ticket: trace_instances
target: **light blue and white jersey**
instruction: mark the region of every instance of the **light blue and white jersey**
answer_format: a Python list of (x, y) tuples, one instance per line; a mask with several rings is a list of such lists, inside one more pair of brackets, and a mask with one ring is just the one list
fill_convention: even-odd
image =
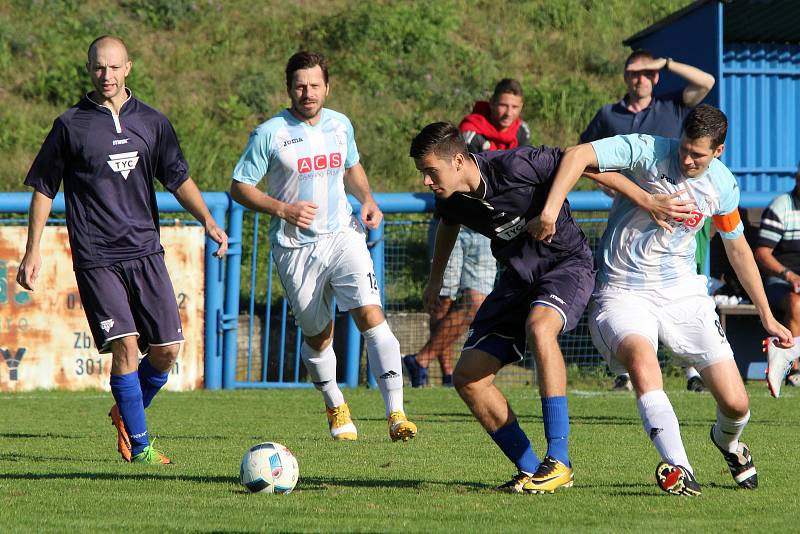
[(739, 189), (735, 178), (722, 162), (715, 158), (704, 174), (695, 178), (687, 178), (681, 174), (678, 152), (679, 140), (638, 134), (611, 137), (592, 142), (601, 171), (620, 171), (642, 188), (652, 194), (671, 194), (684, 189), (681, 198), (694, 201), (696, 208), (689, 218), (670, 222), (674, 230), (671, 234), (656, 224), (646, 212), (622, 195), (617, 195), (610, 212), (607, 228), (602, 237), (597, 256), (598, 270), (598, 282), (627, 289), (667, 289), (683, 284), (696, 286), (697, 277), (695, 259), (695, 235), (702, 227), (707, 217), (712, 217), (723, 238), (734, 239), (743, 234), (743, 227), (738, 213)]
[(267, 177), (267, 195), (286, 203), (309, 201), (318, 205), (315, 217), (309, 229), (304, 230), (276, 216), (271, 217), (269, 230), (270, 242), (292, 248), (315, 242), (322, 235), (335, 233), (350, 225), (352, 210), (345, 193), (343, 177), (346, 170), (358, 164), (359, 158), (352, 125), (346, 116), (333, 110), (322, 108), (320, 122), (313, 126), (299, 120), (287, 109), (259, 126), (251, 134), (248, 144), (233, 173), (233, 180), (253, 185), (258, 184), (263, 177)]

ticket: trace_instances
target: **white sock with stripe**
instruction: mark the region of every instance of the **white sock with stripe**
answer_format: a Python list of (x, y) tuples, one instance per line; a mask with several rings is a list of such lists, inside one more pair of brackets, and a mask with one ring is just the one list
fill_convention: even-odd
[(743, 417), (739, 419), (734, 419), (724, 415), (717, 407), (717, 420), (713, 430), (713, 434), (714, 440), (718, 446), (730, 452), (736, 452), (739, 443), (739, 439), (750, 418), (750, 411)]
[(336, 357), (331, 343), (321, 351), (315, 350), (304, 341), (301, 346), (301, 357), (316, 388), (322, 393), (327, 407), (332, 408), (340, 405), (344, 403), (344, 398), (342, 393), (338, 386), (336, 379)]
[(646, 393), (637, 400), (638, 409), (646, 432), (664, 461), (674, 465), (679, 465), (686, 468), (693, 473), (680, 434), (679, 424), (673, 408), (668, 398), (663, 390), (654, 390)]
[(390, 329), (388, 323), (385, 321), (380, 324), (363, 332), (370, 369), (377, 383), (384, 400), (386, 408), (386, 416), (395, 411), (403, 412), (403, 385), (401, 355), (399, 342)]

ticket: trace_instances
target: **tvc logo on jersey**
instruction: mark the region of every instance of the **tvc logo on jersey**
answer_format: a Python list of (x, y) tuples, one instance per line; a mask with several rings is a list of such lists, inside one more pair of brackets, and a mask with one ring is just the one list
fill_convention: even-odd
[(139, 159), (138, 151), (132, 151), (134, 152), (129, 152), (117, 154), (109, 154), (109, 159), (107, 162), (113, 171), (118, 172), (127, 180), (127, 178), (130, 172), (135, 169)]
[(342, 158), (340, 153), (332, 153), (328, 155), (323, 154), (312, 157), (300, 158), (297, 161), (297, 168), (299, 173), (305, 173), (328, 168), (337, 168), (342, 166)]

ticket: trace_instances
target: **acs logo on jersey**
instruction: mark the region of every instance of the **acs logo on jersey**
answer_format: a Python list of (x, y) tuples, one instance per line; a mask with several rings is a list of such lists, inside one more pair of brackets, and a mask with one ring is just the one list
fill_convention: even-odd
[(323, 170), (329, 167), (332, 168), (337, 168), (342, 166), (342, 158), (340, 153), (332, 153), (328, 155), (323, 154), (314, 156), (313, 158), (309, 157), (301, 158), (297, 160), (297, 169), (299, 173), (306, 173), (317, 170)]

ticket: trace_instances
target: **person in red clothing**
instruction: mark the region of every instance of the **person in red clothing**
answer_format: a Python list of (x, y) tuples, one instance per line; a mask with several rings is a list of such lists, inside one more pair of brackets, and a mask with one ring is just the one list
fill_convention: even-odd
[(513, 79), (506, 78), (500, 81), (496, 86), (490, 101), (479, 101), (474, 104), (472, 112), (461, 121), (459, 128), (471, 153), (475, 153), (493, 150), (504, 150), (530, 144), (530, 130), (528, 126), (520, 117), (524, 102), (522, 88), (519, 82)]
[[(431, 311), (429, 326), (431, 335), (425, 345), (415, 354), (405, 355), (404, 360), (413, 388), (428, 385), (428, 367), (431, 361), (438, 359), (442, 370), (442, 384), (451, 387), (454, 361), (454, 345), (465, 332), (486, 296), (493, 289), (496, 273), (496, 263), (491, 253), (490, 240), (463, 225), (447, 266), (437, 308)], [(497, 83), (490, 101), (476, 101), (471, 113), (462, 120), (459, 127), (470, 153), (510, 149), (530, 144), (530, 128), (520, 117), (523, 106), (523, 94), (521, 85), (517, 80), (506, 78)], [(429, 229), (429, 249), (433, 248), (439, 216), (435, 213)]]

